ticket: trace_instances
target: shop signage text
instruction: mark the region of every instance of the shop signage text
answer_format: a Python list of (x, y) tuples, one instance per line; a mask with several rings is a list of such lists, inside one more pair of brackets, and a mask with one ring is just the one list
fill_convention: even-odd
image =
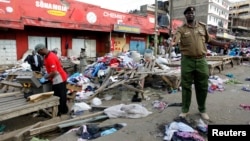
[(140, 28), (138, 27), (136, 27), (124, 25), (115, 24), (114, 27), (114, 31), (120, 32), (131, 33), (135, 33), (139, 34), (140, 32)]
[(50, 3), (46, 2), (39, 0), (41, 1), (36, 1), (35, 4), (35, 6), (40, 8), (47, 9), (48, 9), (48, 14), (56, 16), (65, 16), (66, 12), (68, 9), (68, 7), (61, 5)]

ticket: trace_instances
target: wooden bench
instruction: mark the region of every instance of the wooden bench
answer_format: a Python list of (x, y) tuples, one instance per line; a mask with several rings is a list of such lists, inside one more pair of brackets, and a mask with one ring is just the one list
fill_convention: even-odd
[(25, 89), (22, 84), (15, 80), (19, 76), (25, 76), (33, 74), (35, 78), (39, 78), (38, 79), (42, 77), (42, 74), (38, 72), (22, 71), (16, 71), (14, 72), (9, 72), (7, 77), (4, 80), (0, 81), (0, 88), (2, 92), (6, 92), (10, 90), (10, 86), (11, 87), (14, 89), (11, 91), (15, 91), (15, 87), (16, 88), (20, 90), (24, 91)]
[(243, 63), (243, 57), (241, 56), (233, 56), (233, 61), (236, 62), (237, 65), (239, 65)]
[(232, 68), (234, 64), (233, 63), (233, 56), (207, 56), (206, 59), (208, 61), (222, 61), (221, 69), (224, 70), (225, 65), (227, 64), (231, 64)]
[(51, 116), (53, 117), (57, 116), (59, 101), (59, 97), (53, 96), (50, 97), (33, 103), (28, 102), (24, 97), (24, 95), (20, 92), (21, 93), (16, 92), (12, 92), (14, 93), (1, 93), (0, 96), (0, 121), (1, 121), (16, 117), (30, 113), (48, 108), (52, 108), (52, 112)]
[(249, 61), (250, 61), (250, 56), (244, 56), (246, 55), (242, 56), (242, 60)]
[(207, 61), (209, 69), (209, 75), (214, 75), (214, 68), (217, 68), (219, 70), (219, 74), (221, 72), (222, 68), (222, 66), (223, 62), (221, 61)]

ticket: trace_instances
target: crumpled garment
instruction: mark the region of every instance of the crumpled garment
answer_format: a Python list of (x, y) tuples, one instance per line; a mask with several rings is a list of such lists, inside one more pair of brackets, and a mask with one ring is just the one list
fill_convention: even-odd
[(250, 88), (244, 87), (242, 87), (242, 90), (245, 91), (250, 92)]
[(234, 75), (230, 73), (226, 74), (226, 76), (230, 78), (234, 78)]
[(154, 108), (158, 109), (159, 110), (163, 110), (168, 106), (167, 102), (155, 100), (155, 101), (152, 102)]
[(193, 128), (186, 124), (182, 122), (171, 122), (169, 126), (167, 124), (165, 128), (165, 133), (164, 140), (168, 141), (172, 141), (171, 140), (175, 132), (179, 131), (186, 132), (196, 132)]
[(241, 107), (245, 110), (250, 110), (250, 105), (244, 104), (240, 104), (240, 108)]
[(181, 139), (189, 139), (187, 140), (191, 139), (195, 141), (205, 141), (205, 139), (197, 133), (195, 132), (177, 132), (174, 134), (178, 137), (181, 137)]
[(94, 94), (94, 92), (92, 91), (79, 91), (81, 92), (77, 92), (76, 95), (75, 99), (76, 101), (80, 101), (87, 100), (90, 96)]
[(84, 102), (79, 102), (81, 103), (74, 103), (73, 107), (72, 105), (71, 111), (75, 112), (86, 111), (91, 109), (92, 107), (88, 105), (88, 104)]
[(112, 106), (108, 108), (105, 109), (104, 112), (109, 118), (140, 118), (148, 116), (150, 114), (152, 114), (153, 113), (149, 111), (144, 107), (138, 104), (131, 104), (127, 105), (123, 104), (119, 104), (119, 105)]
[(235, 79), (230, 79), (224, 83), (228, 84), (243, 84), (243, 83)]

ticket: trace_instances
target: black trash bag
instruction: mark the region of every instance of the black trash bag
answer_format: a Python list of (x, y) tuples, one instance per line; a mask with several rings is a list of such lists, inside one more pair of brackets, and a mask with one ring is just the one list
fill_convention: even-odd
[(29, 92), (24, 92), (24, 98), (26, 99), (30, 96), (35, 94), (31, 91)]

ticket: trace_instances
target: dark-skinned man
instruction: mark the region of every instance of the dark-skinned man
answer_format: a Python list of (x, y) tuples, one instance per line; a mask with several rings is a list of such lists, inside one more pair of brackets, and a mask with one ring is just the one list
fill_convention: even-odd
[(192, 84), (194, 83), (196, 95), (196, 98), (198, 106), (198, 110), (200, 113), (202, 118), (209, 121), (209, 117), (206, 111), (206, 102), (208, 87), (208, 82), (209, 74), (208, 65), (206, 60), (206, 56), (207, 52), (206, 43), (211, 45), (218, 46), (224, 48), (228, 48), (229, 43), (216, 41), (209, 36), (206, 26), (204, 23), (196, 21), (195, 18), (195, 7), (190, 6), (185, 9), (184, 14), (186, 19), (186, 23), (177, 29), (176, 33), (173, 38), (172, 45), (179, 44), (180, 50), (182, 56), (181, 61), (181, 75), (182, 97), (182, 112), (179, 116), (184, 118), (188, 115), (191, 102), (192, 88)]
[(60, 101), (58, 115), (65, 114), (69, 113), (68, 112), (67, 101), (67, 91), (66, 86), (67, 74), (64, 70), (56, 54), (48, 50), (44, 44), (37, 44), (35, 47), (35, 51), (42, 56), (44, 56), (44, 63), (47, 73), (47, 75), (45, 75), (45, 79), (51, 80), (52, 84), (52, 88), (54, 92), (54, 95), (59, 97), (60, 99)]

